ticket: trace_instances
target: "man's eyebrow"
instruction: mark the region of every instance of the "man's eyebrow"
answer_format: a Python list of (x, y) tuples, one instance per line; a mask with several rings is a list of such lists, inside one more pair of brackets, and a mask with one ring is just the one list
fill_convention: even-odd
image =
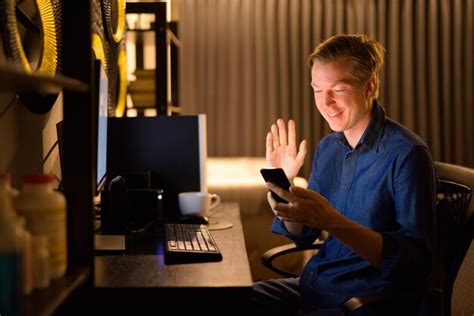
[[(353, 78), (346, 77), (348, 78), (342, 78), (338, 80), (336, 80), (334, 84), (331, 86), (334, 86), (341, 83), (346, 84), (353, 84), (357, 81)], [(310, 85), (314, 88), (318, 88), (318, 87), (315, 83), (311, 81)]]

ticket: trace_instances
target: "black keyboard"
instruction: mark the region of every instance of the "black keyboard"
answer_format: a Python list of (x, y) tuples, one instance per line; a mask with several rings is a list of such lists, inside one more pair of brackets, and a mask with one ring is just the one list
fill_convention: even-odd
[(164, 258), (165, 264), (188, 263), (222, 261), (222, 255), (219, 250), (206, 225), (200, 224), (183, 224), (165, 223), (165, 236), (166, 246)]

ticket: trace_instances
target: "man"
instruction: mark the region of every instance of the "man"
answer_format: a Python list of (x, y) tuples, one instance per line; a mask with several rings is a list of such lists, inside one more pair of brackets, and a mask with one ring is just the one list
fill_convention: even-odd
[[(320, 141), (315, 153), (308, 189), (293, 187), (288, 192), (270, 183), (267, 187), (290, 203), (277, 203), (268, 193), (268, 200), (276, 216), (272, 228), (273, 232), (288, 236), (298, 245), (311, 244), (323, 230), (329, 232), (329, 237), (318, 253), (307, 263), (300, 277), (257, 282), (254, 286), (254, 298), (259, 306), (285, 314), (298, 310), (316, 315), (342, 315), (342, 306), (349, 298), (386, 289), (402, 292), (422, 285), (431, 268), (435, 202), (435, 176), (434, 165), (428, 148), (420, 138), (403, 126), (386, 117), (383, 107), (378, 103), (379, 73), (384, 61), (384, 48), (377, 42), (364, 35), (340, 35), (329, 38), (319, 45), (308, 58), (311, 69), (311, 83), (317, 108), (334, 132)], [(290, 179), (294, 178), (303, 164), (306, 153), (306, 144), (304, 140), (297, 147), (295, 122), (288, 121), (288, 133), (283, 120), (279, 119), (272, 127), (266, 138), (266, 156), (269, 166), (282, 168)], [(363, 310), (367, 313), (399, 314), (413, 308), (407, 301), (393, 306), (369, 306)]]

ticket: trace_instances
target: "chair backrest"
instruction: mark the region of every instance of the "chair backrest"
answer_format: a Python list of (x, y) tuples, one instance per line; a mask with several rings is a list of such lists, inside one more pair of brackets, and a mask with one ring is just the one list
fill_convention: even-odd
[[(465, 185), (472, 189), (474, 188), (474, 169), (454, 164), (436, 161), (435, 160), (435, 165), (438, 178), (443, 180), (450, 181)], [(469, 213), (474, 213), (474, 199), (472, 199), (468, 210)]]
[[(474, 279), (474, 274), (472, 267), (474, 264), (474, 243), (471, 243), (471, 245), (458, 272), (458, 276), (454, 284), (452, 296), (452, 311), (453, 315), (465, 315), (466, 313), (471, 314), (474, 312), (474, 293), (473, 289)], [(474, 169), (450, 163), (435, 161), (436, 171), (439, 179), (456, 182), (467, 186), (474, 190)], [(471, 199), (466, 219), (474, 214), (474, 199)]]
[(440, 277), (436, 282), (443, 294), (443, 304), (444, 315), (451, 315), (451, 299), (453, 290), (453, 286), (462, 263), (472, 241), (474, 234), (474, 218), (468, 210), (472, 192), (471, 188), (465, 185), (452, 181), (440, 179), (437, 196), (438, 202), (437, 212), (438, 246), (438, 253), (436, 256)]

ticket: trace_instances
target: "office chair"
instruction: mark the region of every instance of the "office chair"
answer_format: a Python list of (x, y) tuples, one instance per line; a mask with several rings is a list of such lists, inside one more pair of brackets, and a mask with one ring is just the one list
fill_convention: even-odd
[[(469, 186), (453, 181), (445, 180), (453, 178), (448, 176), (452, 166), (457, 166), (444, 163), (435, 164), (440, 179), (437, 197), (436, 213), (437, 229), (437, 245), (434, 256), (434, 265), (432, 273), (426, 287), (422, 292), (406, 293), (394, 296), (391, 292), (383, 291), (350, 298), (343, 306), (346, 314), (350, 315), (362, 307), (372, 304), (383, 302), (400, 302), (415, 295), (419, 297), (421, 302), (418, 315), (433, 315), (446, 316), (451, 315), (451, 298), (455, 279), (474, 235), (474, 212), (469, 212), (469, 207), (472, 191)], [(302, 249), (297, 247), (293, 244), (288, 244), (273, 248), (264, 253), (261, 259), (264, 266), (285, 277), (297, 277), (298, 273), (286, 270), (273, 263), (278, 258), (295, 252), (311, 250), (318, 251), (326, 238), (318, 238), (310, 247)], [(471, 178), (474, 170), (466, 168), (465, 172), (471, 172)], [(462, 176), (456, 179), (463, 179)]]

